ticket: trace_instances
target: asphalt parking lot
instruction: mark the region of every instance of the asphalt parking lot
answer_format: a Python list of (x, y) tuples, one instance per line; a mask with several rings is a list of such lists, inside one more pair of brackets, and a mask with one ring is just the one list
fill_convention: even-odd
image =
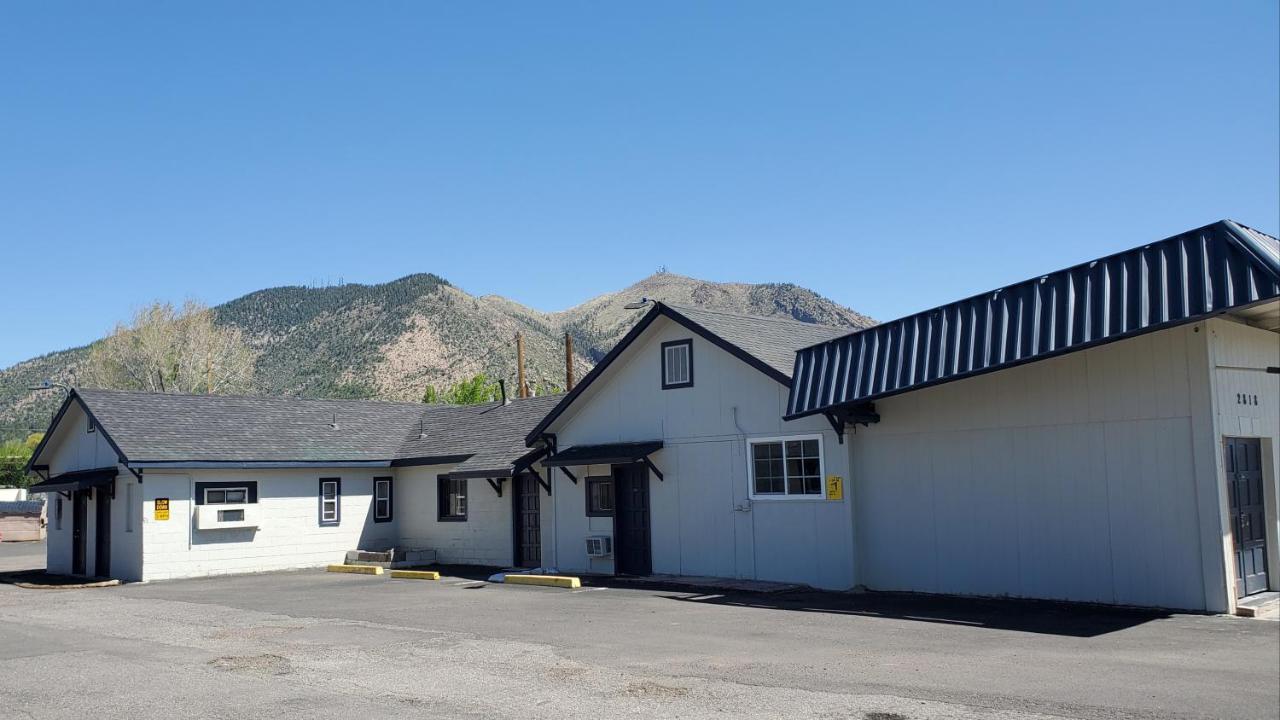
[[(130, 717), (299, 718), (499, 717), (506, 718), (695, 717), (803, 717), (890, 720), (936, 718), (1260, 718), (1280, 715), (1280, 623), (1209, 616), (1142, 614), (1040, 605), (895, 596), (792, 593), (777, 595), (701, 594), (682, 589), (599, 586), (576, 590), (494, 585), (453, 577), (434, 582), (305, 571), (72, 590), (28, 590), (0, 584), (0, 718)], [(0, 564), (15, 565), (9, 548), (0, 546)]]

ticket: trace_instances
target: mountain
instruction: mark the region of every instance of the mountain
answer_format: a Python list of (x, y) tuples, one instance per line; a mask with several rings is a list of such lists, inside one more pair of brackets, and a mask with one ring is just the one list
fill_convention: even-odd
[[(580, 378), (621, 338), (643, 311), (624, 309), (625, 303), (645, 297), (673, 304), (798, 320), (853, 329), (873, 325), (873, 320), (794, 284), (716, 283), (661, 271), (617, 292), (601, 295), (565, 311), (546, 313), (500, 296), (472, 296), (434, 274), (417, 274), (377, 285), (346, 284), (324, 287), (280, 287), (254, 292), (214, 308), (217, 323), (239, 327), (259, 354), (256, 382), (262, 394), (418, 400), (428, 384), (441, 388), (480, 372), (507, 380), (510, 392), (515, 393), (516, 357), (514, 338), (518, 331), (524, 336), (529, 386), (558, 391), (564, 384), (564, 333), (574, 337), (576, 378)], [(44, 428), (61, 398), (61, 392), (33, 392), (27, 388), (46, 379), (74, 384), (76, 372), (89, 353), (88, 346), (43, 355), (0, 371), (0, 439)]]

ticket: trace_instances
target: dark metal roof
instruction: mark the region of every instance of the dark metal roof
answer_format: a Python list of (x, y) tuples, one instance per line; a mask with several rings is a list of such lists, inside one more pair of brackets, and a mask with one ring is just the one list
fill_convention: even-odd
[(557, 452), (543, 461), (543, 465), (549, 467), (558, 467), (603, 464), (618, 464), (635, 462), (663, 448), (663, 441), (645, 441), (573, 446)]
[(118, 467), (107, 467), (94, 469), (69, 472), (58, 475), (29, 487), (27, 491), (33, 493), (54, 492), (65, 492), (85, 489), (110, 483), (118, 474)]
[(1280, 297), (1280, 243), (1273, 237), (1225, 220), (1183, 234), (899, 319), (801, 350), (796, 355), (787, 419), (847, 408), (895, 394), (1034, 361), (1181, 324)]
[(778, 318), (754, 316), (673, 305), (657, 302), (609, 352), (527, 435), (525, 443), (532, 445), (547, 428), (659, 317), (665, 317), (680, 324), (783, 385), (790, 385), (795, 351), (807, 345), (845, 334), (850, 328), (826, 326)]
[(10, 501), (0, 501), (0, 516), (16, 516), (39, 517), (44, 509), (44, 501), (37, 499), (30, 500)]

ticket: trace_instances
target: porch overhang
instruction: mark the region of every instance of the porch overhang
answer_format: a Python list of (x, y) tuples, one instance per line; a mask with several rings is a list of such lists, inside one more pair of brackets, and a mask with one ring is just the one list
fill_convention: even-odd
[(28, 492), (38, 493), (51, 492), (68, 492), (93, 488), (110, 484), (118, 475), (118, 467), (107, 467), (69, 472), (57, 475), (29, 487)]
[(663, 448), (663, 441), (615, 443), (594, 445), (577, 445), (558, 451), (554, 455), (543, 460), (542, 464), (547, 467), (558, 467), (592, 465), (623, 464), (638, 462), (647, 459), (649, 455)]
[(560, 468), (576, 485), (577, 480), (567, 468), (573, 466), (643, 463), (657, 476), (660, 481), (665, 479), (662, 473), (648, 456), (663, 448), (663, 442), (659, 440), (651, 441), (572, 446), (556, 453), (541, 462), (545, 467)]

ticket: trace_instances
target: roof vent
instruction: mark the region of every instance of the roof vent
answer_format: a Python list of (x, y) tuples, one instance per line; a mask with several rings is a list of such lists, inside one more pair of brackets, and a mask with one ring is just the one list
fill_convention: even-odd
[(338, 424), (336, 416), (336, 411), (332, 415), (332, 419), (329, 427), (334, 430), (339, 430), (340, 428), (339, 424)]
[(420, 416), (419, 421), (419, 439), (426, 439), (427, 437), (423, 420)]

